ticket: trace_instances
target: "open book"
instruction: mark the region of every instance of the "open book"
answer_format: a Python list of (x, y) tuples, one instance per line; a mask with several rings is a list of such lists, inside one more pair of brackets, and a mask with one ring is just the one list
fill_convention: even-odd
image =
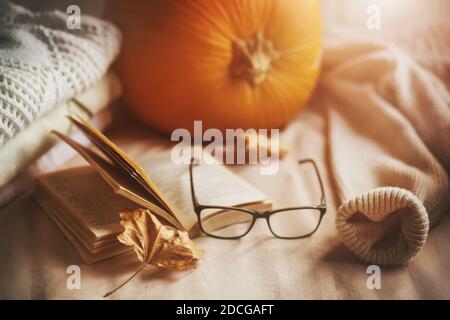
[[(104, 259), (129, 250), (116, 240), (116, 235), (122, 231), (119, 221), (118, 212), (123, 209), (142, 207), (148, 208), (164, 222), (195, 235), (197, 231), (197, 217), (192, 205), (188, 164), (175, 164), (171, 159), (171, 153), (166, 151), (146, 158), (139, 164), (82, 118), (75, 116), (69, 116), (70, 121), (88, 137), (97, 148), (89, 149), (61, 133), (53, 132), (59, 137), (75, 149), (91, 166), (74, 168), (55, 172), (38, 178), (35, 194), (35, 198), (71, 241), (87, 263)], [(237, 207), (243, 206), (259, 210), (270, 209), (271, 204), (265, 195), (222, 165), (214, 162), (212, 157), (204, 152), (203, 159), (208, 156), (207, 164), (199, 166), (195, 172), (195, 181), (197, 197), (201, 203)]]

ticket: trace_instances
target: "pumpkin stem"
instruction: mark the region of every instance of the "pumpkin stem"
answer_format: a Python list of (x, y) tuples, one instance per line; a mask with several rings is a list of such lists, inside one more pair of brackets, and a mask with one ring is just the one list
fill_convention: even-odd
[(247, 80), (250, 84), (254, 87), (262, 83), (266, 78), (271, 66), (272, 61), (276, 59), (279, 55), (277, 51), (274, 48), (273, 44), (270, 40), (266, 39), (261, 31), (258, 31), (255, 35), (247, 39), (239, 39), (233, 42), (233, 60), (231, 66), (231, 74), (235, 77)]

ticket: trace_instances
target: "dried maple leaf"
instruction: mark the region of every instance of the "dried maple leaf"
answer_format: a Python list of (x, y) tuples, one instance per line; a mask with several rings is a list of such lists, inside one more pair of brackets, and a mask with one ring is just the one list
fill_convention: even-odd
[(195, 245), (190, 239), (187, 232), (168, 226), (163, 225), (148, 209), (138, 209), (131, 212), (120, 212), (121, 224), (125, 229), (117, 238), (122, 243), (129, 246), (133, 246), (139, 260), (161, 268), (181, 270), (191, 268), (195, 268), (199, 259), (203, 257), (203, 251), (197, 249)]
[(196, 267), (198, 262), (204, 255), (203, 251), (197, 249), (195, 245), (190, 239), (187, 232), (178, 230), (176, 228), (164, 225), (147, 209), (138, 209), (134, 211), (126, 211), (120, 212), (121, 224), (125, 230), (116, 237), (122, 243), (129, 246), (133, 246), (138, 258), (144, 265), (138, 270), (126, 281), (116, 289), (104, 295), (105, 297), (113, 293), (129, 281), (144, 268), (149, 264), (161, 268), (172, 270), (183, 270)]

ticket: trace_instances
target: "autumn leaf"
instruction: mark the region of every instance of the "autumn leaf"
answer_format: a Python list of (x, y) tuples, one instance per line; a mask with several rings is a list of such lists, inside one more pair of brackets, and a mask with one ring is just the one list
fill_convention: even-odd
[(132, 246), (138, 258), (144, 265), (133, 274), (130, 278), (117, 288), (110, 292), (104, 295), (105, 297), (115, 292), (130, 280), (149, 264), (161, 268), (171, 270), (183, 270), (193, 268), (197, 266), (199, 260), (204, 256), (204, 252), (196, 248), (195, 244), (191, 241), (187, 232), (179, 230), (173, 227), (164, 225), (147, 209), (138, 209), (134, 211), (126, 211), (120, 212), (121, 224), (124, 228), (123, 232), (116, 237), (122, 243), (128, 246)]
[(133, 246), (139, 260), (158, 267), (168, 269), (182, 270), (196, 267), (197, 263), (204, 255), (203, 251), (197, 249), (195, 245), (190, 239), (187, 232), (168, 226), (163, 225), (148, 209), (138, 209), (134, 211), (124, 212), (120, 212), (121, 224), (125, 229), (117, 238), (122, 243), (129, 246)]
[(243, 141), (243, 144), (239, 143), (232, 144), (232, 146), (225, 145), (218, 145), (214, 147), (214, 155), (235, 154), (234, 163), (239, 163), (238, 154), (244, 155), (243, 158), (246, 164), (256, 164), (254, 163), (264, 164), (265, 159), (262, 156), (282, 159), (289, 153), (290, 147), (278, 137), (274, 138), (262, 133), (250, 132), (238, 133), (237, 141)]
[[(265, 134), (255, 133), (247, 133), (247, 131), (244, 135), (244, 139), (246, 147), (246, 153), (253, 152), (261, 149), (263, 152), (263, 154), (267, 154), (267, 156), (277, 156), (281, 159), (289, 152), (289, 148), (284, 142), (277, 139), (273, 139)], [(259, 156), (259, 152), (257, 152), (258, 161), (260, 161)]]

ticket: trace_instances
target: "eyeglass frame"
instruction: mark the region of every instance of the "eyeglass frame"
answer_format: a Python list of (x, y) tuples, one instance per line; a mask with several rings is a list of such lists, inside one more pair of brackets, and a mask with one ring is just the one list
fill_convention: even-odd
[[(274, 237), (287, 240), (293, 240), (305, 238), (310, 236), (317, 231), (326, 212), (327, 208), (323, 182), (318, 168), (314, 160), (310, 158), (298, 160), (298, 164), (302, 165), (308, 163), (312, 164), (319, 183), (321, 194), (320, 205), (290, 207), (272, 210), (261, 211), (245, 208), (235, 207), (231, 206), (209, 205), (200, 204), (196, 196), (193, 178), (193, 167), (200, 164), (192, 157), (189, 167), (191, 194), (194, 210), (197, 216), (200, 229), (202, 232), (209, 236), (217, 239), (230, 240), (234, 240), (239, 239), (247, 235), (252, 229), (257, 219), (265, 218), (270, 231)], [(233, 210), (247, 213), (252, 216), (252, 221), (247, 231), (242, 235), (230, 237), (224, 237), (215, 235), (205, 231), (202, 225), (201, 218), (201, 212), (205, 209), (214, 209)], [(273, 214), (285, 211), (302, 210), (308, 210), (306, 209), (315, 210), (319, 210), (320, 214), (319, 220), (314, 230), (307, 234), (295, 237), (285, 237), (277, 235), (273, 230), (270, 223), (270, 218)]]

